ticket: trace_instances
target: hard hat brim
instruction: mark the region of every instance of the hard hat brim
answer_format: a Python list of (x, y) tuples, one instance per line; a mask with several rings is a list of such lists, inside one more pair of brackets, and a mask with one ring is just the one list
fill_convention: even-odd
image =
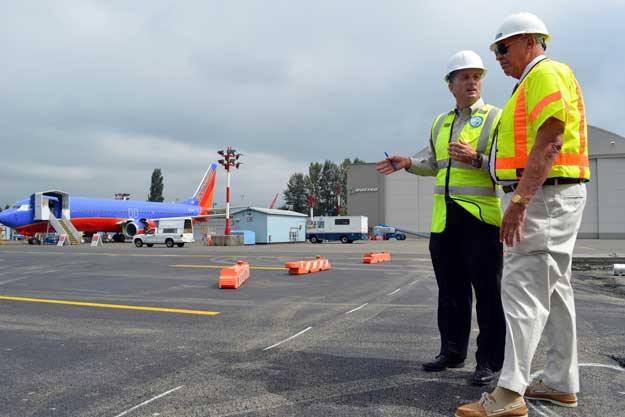
[(495, 52), (496, 48), (496, 44), (502, 41), (503, 40), (508, 39), (514, 36), (521, 35), (534, 34), (544, 36), (545, 42), (549, 42), (551, 37), (547, 34), (537, 32), (517, 31), (518, 32), (513, 32), (501, 37), (491, 44), (489, 49), (493, 52)]
[(460, 71), (466, 69), (474, 69), (481, 70), (482, 72), (480, 79), (484, 78), (487, 72), (487, 69), (473, 66), (465, 66), (467, 67), (462, 67), (455, 69), (451, 72), (445, 75), (444, 80), (445, 82), (449, 83), (449, 76), (454, 72)]

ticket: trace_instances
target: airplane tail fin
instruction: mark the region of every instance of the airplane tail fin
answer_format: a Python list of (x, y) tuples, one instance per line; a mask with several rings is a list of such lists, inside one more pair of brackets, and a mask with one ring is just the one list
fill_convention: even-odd
[(204, 213), (208, 209), (212, 208), (214, 191), (215, 191), (216, 171), (217, 167), (217, 163), (211, 163), (197, 189), (191, 199), (184, 201), (188, 204), (198, 205)]
[(269, 206), (269, 209), (274, 209), (278, 199), (279, 193), (276, 193), (276, 194)]

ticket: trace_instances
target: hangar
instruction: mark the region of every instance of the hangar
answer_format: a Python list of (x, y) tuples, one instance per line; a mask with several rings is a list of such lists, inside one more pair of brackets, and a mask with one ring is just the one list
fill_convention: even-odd
[[(419, 177), (403, 171), (386, 176), (377, 173), (374, 163), (352, 164), (348, 170), (347, 180), (348, 196), (347, 204), (349, 216), (361, 215), (369, 217), (369, 227), (382, 223), (418, 233), (429, 233), (432, 214), (432, 195), (434, 184), (434, 177)], [(625, 203), (625, 138), (609, 131), (593, 126), (588, 126), (589, 152), (591, 179), (587, 185), (588, 197), (579, 234), (579, 238), (608, 239), (625, 239), (625, 211), (622, 207)]]

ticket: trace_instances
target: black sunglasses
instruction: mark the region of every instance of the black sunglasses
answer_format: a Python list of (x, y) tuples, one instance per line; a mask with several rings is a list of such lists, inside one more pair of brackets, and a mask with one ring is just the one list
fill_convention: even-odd
[(509, 51), (509, 46), (505, 44), (502, 42), (495, 44), (495, 54), (498, 55), (505, 56)]

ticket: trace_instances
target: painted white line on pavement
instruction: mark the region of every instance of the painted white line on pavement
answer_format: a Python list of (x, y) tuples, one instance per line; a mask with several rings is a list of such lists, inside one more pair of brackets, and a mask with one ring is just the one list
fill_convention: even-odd
[[(550, 415), (545, 413), (535, 406), (529, 401), (527, 401), (526, 404), (533, 410), (543, 417), (550, 417)], [(548, 410), (543, 406), (540, 407), (546, 411)]]
[(116, 417), (121, 417), (129, 413), (138, 408), (148, 404), (173, 392), (182, 388), (184, 386), (182, 385), (181, 385), (154, 397), (135, 406), (115, 416)]
[(408, 284), (409, 285), (413, 285), (417, 283), (419, 281), (417, 280), (415, 281), (414, 281)]
[[(618, 366), (598, 363), (579, 363), (577, 367), (598, 367), (610, 369), (622, 372), (625, 372), (625, 369)], [(535, 411), (544, 417), (549, 417), (549, 415), (558, 417), (562, 417), (558, 413), (553, 410), (550, 410), (543, 405), (541, 405), (541, 409), (550, 414), (545, 414), (535, 407), (530, 401), (526, 403)], [(530, 381), (534, 379), (538, 376), (542, 374), (545, 370), (540, 370), (535, 372), (530, 375)], [(621, 392), (620, 394), (625, 394), (625, 392)]]
[(286, 339), (268, 347), (262, 350), (265, 351), (266, 351), (278, 346), (285, 342), (286, 342), (306, 332), (312, 328), (310, 325), (309, 327), (290, 337)]
[(2, 285), (19, 281), (34, 278), (31, 276), (27, 276), (29, 277), (23, 277), (11, 279), (10, 280), (0, 281), (0, 285)]
[(400, 288), (399, 288), (394, 291), (386, 295), (393, 295), (400, 291), (402, 289)]
[(353, 312), (357, 311), (363, 308), (369, 304), (367, 303), (366, 303), (362, 305), (349, 311), (343, 314), (349, 314)]

